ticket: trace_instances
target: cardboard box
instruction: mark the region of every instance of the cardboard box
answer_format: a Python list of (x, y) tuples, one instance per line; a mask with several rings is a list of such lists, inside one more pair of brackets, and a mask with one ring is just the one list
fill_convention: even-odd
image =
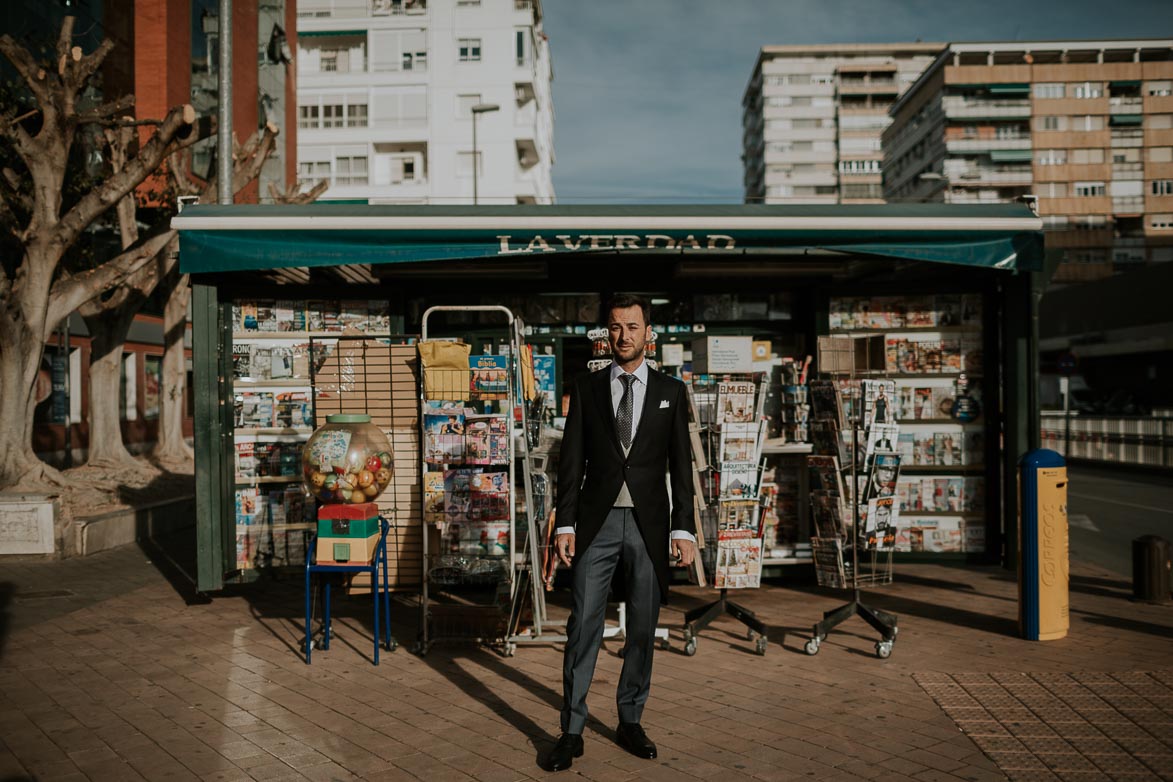
[(342, 565), (367, 565), (373, 560), (380, 536), (376, 534), (366, 538), (348, 538), (318, 537), (316, 549), (316, 562), (321, 565), (333, 564)]
[(753, 338), (749, 336), (706, 336), (692, 341), (692, 356), (693, 372), (703, 374), (732, 372), (733, 373), (748, 373), (753, 371)]

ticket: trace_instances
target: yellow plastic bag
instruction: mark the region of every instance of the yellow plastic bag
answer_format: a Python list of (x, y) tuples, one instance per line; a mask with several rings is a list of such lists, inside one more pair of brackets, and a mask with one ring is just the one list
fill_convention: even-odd
[(470, 345), (442, 340), (430, 340), (418, 343), (420, 358), (424, 370), (425, 398), (432, 400), (467, 400), (469, 396), (469, 365)]

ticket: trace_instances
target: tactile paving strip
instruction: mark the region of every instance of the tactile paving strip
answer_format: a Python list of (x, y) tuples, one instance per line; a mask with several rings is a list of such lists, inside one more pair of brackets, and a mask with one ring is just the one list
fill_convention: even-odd
[(913, 676), (918, 683), (974, 742), (1011, 778), (1059, 779), (1071, 782), (1094, 778), (1120, 780), (1173, 780), (1173, 669), (1143, 672), (1044, 674), (1018, 673), (969, 674), (924, 673)]

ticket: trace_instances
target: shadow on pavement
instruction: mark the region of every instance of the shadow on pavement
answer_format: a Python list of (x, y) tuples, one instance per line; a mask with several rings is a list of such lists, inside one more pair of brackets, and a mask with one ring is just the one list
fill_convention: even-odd
[(195, 527), (191, 527), (154, 538), (147, 536), (140, 536), (137, 542), (139, 548), (187, 605), (201, 605), (210, 603), (211, 599), (206, 595), (198, 591), (195, 578), (196, 568), (196, 556)]
[(1081, 612), (1083, 620), (1091, 624), (1096, 624), (1121, 630), (1139, 633), (1173, 638), (1173, 626), (1163, 625), (1119, 617), (1109, 616), (1101, 614), (1092, 614)]
[(4, 651), (11, 625), (11, 608), (16, 590), (16, 585), (11, 582), (0, 582), (0, 659), (3, 659)]

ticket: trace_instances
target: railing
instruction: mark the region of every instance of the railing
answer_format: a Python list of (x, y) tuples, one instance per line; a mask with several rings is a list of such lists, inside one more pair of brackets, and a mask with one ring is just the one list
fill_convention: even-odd
[(942, 106), (947, 117), (1010, 117), (1017, 118), (1031, 116), (1031, 105), (1029, 100), (995, 100), (969, 99), (959, 96), (947, 96), (942, 99)]
[(1074, 415), (1070, 416), (1070, 436), (1068, 440), (1068, 419), (1062, 412), (1043, 412), (1041, 416), (1041, 447), (1053, 449), (1067, 458), (1113, 463), (1161, 467), (1173, 467), (1173, 417), (1119, 417)]

